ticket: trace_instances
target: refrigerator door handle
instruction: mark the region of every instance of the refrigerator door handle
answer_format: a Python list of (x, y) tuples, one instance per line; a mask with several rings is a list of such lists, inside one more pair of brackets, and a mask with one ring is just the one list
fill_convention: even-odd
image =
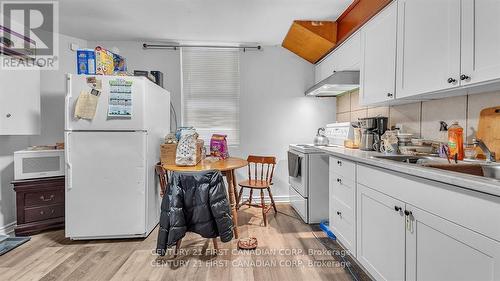
[(71, 175), (72, 171), (72, 167), (70, 163), (66, 163), (67, 168), (66, 169), (66, 188), (69, 190), (73, 189), (72, 188)]
[(69, 112), (70, 110), (70, 101), (72, 97), (71, 80), (71, 74), (67, 74), (66, 80), (66, 88), (67, 92), (65, 98), (65, 123), (66, 129), (69, 129), (70, 121), (71, 121), (70, 118), (71, 113)]
[(72, 166), (70, 156), (70, 151), (71, 147), (70, 138), (71, 132), (66, 132), (65, 149), (65, 153), (66, 177), (66, 187), (68, 190), (72, 189)]

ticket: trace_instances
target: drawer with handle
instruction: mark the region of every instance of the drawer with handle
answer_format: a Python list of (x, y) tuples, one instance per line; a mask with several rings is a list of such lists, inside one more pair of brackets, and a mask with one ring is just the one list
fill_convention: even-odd
[(329, 200), (332, 200), (332, 208), (330, 211), (330, 221), (331, 227), (338, 240), (344, 245), (344, 247), (350, 251), (354, 254), (355, 252), (355, 231), (354, 210), (333, 197)]
[(353, 162), (339, 158), (331, 156), (330, 159), (329, 163), (330, 173), (332, 173), (332, 172), (336, 174), (341, 175), (346, 178), (351, 180), (355, 180), (356, 178), (356, 164)]
[(26, 193), (25, 198), (25, 206), (28, 207), (32, 207), (52, 205), (54, 204), (63, 203), (65, 194), (64, 195), (64, 190), (50, 190), (46, 191), (36, 192), (30, 193)]
[(330, 197), (335, 197), (349, 207), (354, 209), (355, 205), (354, 206), (356, 192), (355, 191), (355, 185), (356, 187), (355, 181), (344, 177), (335, 173), (330, 173), (330, 183), (331, 187), (330, 192), (331, 192)]
[(60, 204), (56, 205), (53, 205), (40, 207), (26, 208), (25, 211), (25, 221), (26, 223), (49, 219), (53, 218), (62, 217), (64, 216), (64, 204)]

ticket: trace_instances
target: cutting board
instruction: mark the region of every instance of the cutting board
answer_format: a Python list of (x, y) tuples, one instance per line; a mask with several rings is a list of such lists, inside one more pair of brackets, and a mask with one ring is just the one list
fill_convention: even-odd
[(496, 158), (498, 162), (500, 159), (500, 105), (495, 107), (487, 108), (481, 110), (480, 115), (477, 133), (477, 138), (482, 140), (487, 146), (490, 150), (496, 153)]

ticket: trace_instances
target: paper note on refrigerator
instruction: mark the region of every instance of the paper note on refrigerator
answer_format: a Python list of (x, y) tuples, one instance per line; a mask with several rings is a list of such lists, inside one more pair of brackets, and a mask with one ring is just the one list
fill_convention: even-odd
[(128, 81), (122, 78), (118, 79), (109, 81), (110, 87), (109, 99), (108, 106), (108, 117), (128, 118), (132, 118), (132, 81)]
[(74, 117), (77, 118), (91, 120), (94, 118), (97, 107), (99, 97), (87, 91), (82, 91), (79, 96), (77, 100), (75, 108)]

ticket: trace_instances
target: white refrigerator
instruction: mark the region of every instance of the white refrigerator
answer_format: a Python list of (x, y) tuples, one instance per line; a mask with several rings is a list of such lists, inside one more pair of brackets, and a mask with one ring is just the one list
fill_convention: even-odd
[[(67, 92), (65, 100), (65, 157), (66, 175), (65, 206), (65, 236), (74, 239), (100, 239), (146, 237), (159, 222), (160, 208), (159, 186), (154, 167), (159, 160), (159, 147), (164, 137), (170, 130), (170, 93), (144, 77), (67, 75)], [(77, 99), (82, 91), (89, 92), (93, 87), (99, 89), (94, 119), (88, 120), (74, 117)], [(124, 117), (109, 116), (111, 99), (116, 96), (116, 87), (110, 87), (117, 81), (126, 82), (131, 105), (127, 110), (130, 114)]]

